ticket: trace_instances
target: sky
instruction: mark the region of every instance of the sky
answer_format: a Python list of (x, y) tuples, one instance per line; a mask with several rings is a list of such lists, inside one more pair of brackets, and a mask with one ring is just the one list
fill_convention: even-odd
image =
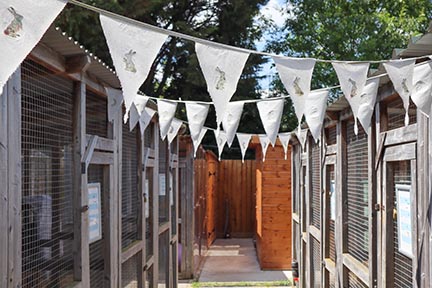
[[(260, 16), (264, 16), (268, 19), (272, 19), (275, 25), (279, 27), (282, 27), (289, 14), (287, 11), (287, 5), (289, 5), (286, 0), (271, 0), (260, 9)], [(263, 69), (259, 75), (268, 76), (259, 82), (264, 90), (267, 90), (272, 80), (272, 76), (276, 75), (276, 69), (272, 66), (272, 62), (270, 61), (263, 65)], [(265, 34), (263, 38), (255, 42), (258, 51), (263, 51), (267, 42), (269, 42), (271, 38), (269, 34)], [(259, 22), (260, 17), (256, 17), (255, 21)]]

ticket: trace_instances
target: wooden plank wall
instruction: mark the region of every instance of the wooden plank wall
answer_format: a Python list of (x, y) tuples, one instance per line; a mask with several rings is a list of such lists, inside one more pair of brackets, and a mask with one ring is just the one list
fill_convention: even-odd
[(284, 160), (284, 154), (283, 147), (279, 145), (268, 148), (265, 162), (262, 162), (262, 148), (258, 145), (256, 148), (256, 192), (256, 207), (257, 231), (256, 235), (257, 243), (257, 252), (261, 268), (264, 269), (291, 269), (292, 243), (291, 239), (292, 235), (291, 226), (292, 213), (291, 200), (291, 162), (290, 158), (291, 152), (291, 147), (289, 148), (287, 160)]
[(217, 201), (216, 232), (218, 238), (225, 238), (225, 231), (226, 221), (228, 221), (228, 234), (234, 238), (252, 238), (255, 231), (255, 192), (256, 164), (254, 160), (247, 160), (243, 163), (239, 160), (224, 160), (219, 162)]
[(216, 238), (216, 203), (218, 179), (218, 161), (217, 156), (213, 153), (206, 151), (207, 173), (206, 172), (207, 179), (207, 207), (206, 217), (207, 223), (206, 228), (207, 236), (207, 246), (209, 246), (213, 243)]

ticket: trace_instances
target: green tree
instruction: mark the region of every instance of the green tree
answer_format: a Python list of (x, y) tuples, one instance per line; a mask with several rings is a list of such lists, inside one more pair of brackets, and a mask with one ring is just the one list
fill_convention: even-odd
[[(373, 60), (390, 59), (394, 48), (402, 48), (406, 47), (411, 36), (424, 33), (428, 27), (429, 22), (432, 15), (432, 2), (428, 0), (422, 0), (414, 1), (410, 0), (388, 1), (369, 0), (351, 1), (328, 0), (324, 1), (308, 0), (294, 0), (286, 2), (290, 16), (286, 22), (284, 27), (275, 32), (276, 37), (267, 46), (268, 51), (296, 57), (312, 57), (322, 59), (351, 60)], [(339, 84), (330, 63), (317, 63), (313, 76), (312, 89), (331, 86)], [(275, 90), (285, 92), (279, 80), (275, 78), (274, 85)], [(378, 68), (374, 64), (373, 68)]]

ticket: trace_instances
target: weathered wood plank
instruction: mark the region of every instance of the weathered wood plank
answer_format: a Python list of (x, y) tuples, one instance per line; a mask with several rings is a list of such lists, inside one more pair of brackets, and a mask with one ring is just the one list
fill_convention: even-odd
[(326, 146), (326, 153), (324, 154), (329, 155), (336, 154), (337, 152), (337, 144), (333, 144), (335, 145), (330, 145)]
[(416, 143), (410, 143), (408, 144), (394, 146), (386, 148), (384, 156), (384, 161), (390, 162), (391, 161), (398, 161), (415, 159), (416, 157)]
[(409, 142), (413, 142), (417, 140), (417, 125), (419, 124), (411, 124), (411, 125), (392, 130), (385, 132), (387, 135), (385, 141), (385, 146), (387, 146), (405, 143)]
[[(8, 102), (7, 85), (6, 83), (2, 94), (0, 94), (0, 183), (3, 183), (0, 186), (0, 231), (8, 231), (8, 205), (9, 201), (8, 188), (8, 120)], [(0, 237), (0, 259), (0, 287), (7, 287), (8, 279), (8, 237)]]
[[(352, 272), (361, 280), (366, 284), (369, 282), (369, 272), (368, 268), (356, 259), (350, 255), (346, 253), (347, 254), (343, 254), (343, 265), (345, 266)], [(392, 286), (388, 286), (386, 287), (390, 287)]]
[(125, 263), (127, 261), (132, 257), (136, 255), (141, 252), (144, 247), (144, 241), (140, 240), (138, 241), (137, 241), (128, 246), (127, 248), (122, 250), (121, 255), (121, 264)]
[(94, 152), (91, 159), (90, 164), (97, 165), (113, 165), (114, 163), (114, 155), (113, 153), (105, 152)]
[[(116, 143), (114, 140), (98, 136), (97, 142), (95, 148), (93, 149), (98, 150), (113, 152), (115, 151)], [(90, 140), (93, 135), (86, 134), (87, 147), (89, 145), (90, 141)]]
[(8, 109), (8, 116), (7, 129), (8, 137), (7, 141), (8, 153), (8, 160), (7, 164), (8, 170), (8, 215), (9, 221), (8, 237), (9, 241), (8, 246), (8, 281), (9, 287), (21, 287), (22, 283), (22, 221), (21, 217), (22, 195), (22, 182), (21, 159), (21, 68), (18, 68), (7, 83), (7, 91), (8, 99), (7, 103)]

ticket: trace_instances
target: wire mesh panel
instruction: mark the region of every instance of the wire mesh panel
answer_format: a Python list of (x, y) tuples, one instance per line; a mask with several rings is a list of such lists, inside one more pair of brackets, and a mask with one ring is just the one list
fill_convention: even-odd
[(311, 237), (310, 239), (312, 240), (311, 243), (311, 272), (310, 270), (311, 275), (310, 279), (311, 279), (310, 287), (315, 287), (317, 288), (322, 286), (321, 283), (321, 271), (320, 250), (320, 244), (315, 238)]
[[(394, 287), (402, 288), (408, 287), (412, 287), (412, 281), (413, 277), (412, 270), (412, 265), (413, 263), (412, 259), (408, 257), (399, 251), (398, 226), (397, 217), (394, 217), (393, 222), (393, 231), (394, 229), (393, 238), (393, 243), (394, 249), (393, 253), (394, 277)], [(397, 200), (396, 191), (399, 187), (404, 186), (411, 186), (411, 168), (410, 161), (403, 161), (399, 162), (391, 163), (393, 172), (394, 193), (393, 196), (395, 210), (397, 206)], [(397, 214), (400, 211), (396, 211)]]
[(73, 82), (55, 75), (51, 71), (32, 61), (25, 61), (22, 65), (22, 201), (22, 287), (65, 287), (73, 281), (73, 257), (72, 253), (73, 231), (72, 181), (73, 167), (72, 159), (73, 127), (73, 104), (72, 100), (73, 90)]
[(107, 99), (100, 96), (88, 90), (87, 89), (86, 106), (86, 134), (97, 135), (101, 137), (108, 138), (108, 129), (107, 106)]
[(310, 184), (311, 182), (310, 197), (310, 204), (311, 202), (310, 213), (311, 218), (310, 224), (314, 226), (320, 230), (320, 214), (321, 216), (320, 209), (321, 209), (320, 200), (321, 189), (320, 184), (320, 173), (321, 169), (320, 164), (320, 149), (319, 144), (313, 143), (311, 146), (311, 153), (312, 157), (311, 166), (311, 179)]
[(336, 126), (332, 126), (325, 129), (326, 143), (328, 145), (333, 145), (337, 143), (337, 130)]
[[(388, 120), (387, 119), (388, 126), (388, 130), (390, 130), (403, 127), (405, 124), (405, 110), (403, 107), (403, 103), (400, 97), (397, 97), (396, 99), (389, 103), (388, 103), (386, 108), (387, 112)], [(410, 98), (409, 115), (409, 124), (413, 124), (417, 122), (416, 115), (416, 107)]]
[(168, 196), (170, 192), (169, 187), (168, 158), (169, 160), (167, 140), (162, 141), (160, 138), (159, 143), (159, 201), (159, 224), (165, 223), (169, 221), (169, 198)]
[(122, 288), (138, 288), (139, 269), (138, 266), (138, 255), (135, 255), (122, 264), (121, 275), (122, 275), (121, 280), (122, 284), (121, 285)]
[(329, 287), (332, 288), (336, 287), (335, 280), (335, 276), (332, 274), (330, 274), (329, 277)]
[(295, 260), (300, 261), (301, 259), (300, 255), (301, 245), (301, 240), (300, 225), (295, 222), (294, 223), (294, 230), (293, 228), (294, 233), (293, 237), (294, 241), (294, 249), (293, 253), (294, 257)]
[[(294, 166), (292, 168), (294, 172), (291, 179), (292, 183), (291, 182), (291, 187), (295, 187), (296, 188), (292, 190), (293, 212), (293, 213), (298, 214), (299, 214), (300, 200), (299, 189), (300, 189), (299, 185), (300, 177), (299, 173), (296, 172), (299, 171), (299, 166), (301, 165), (300, 161), (293, 161), (290, 163)], [(295, 155), (294, 155), (293, 159), (297, 159), (299, 153), (299, 149), (298, 147), (293, 151), (295, 151)]]
[(346, 210), (348, 221), (347, 229), (348, 249), (348, 253), (366, 266), (368, 265), (368, 246), (369, 236), (368, 231), (369, 227), (368, 220), (368, 197), (369, 193), (368, 188), (368, 146), (367, 135), (360, 124), (359, 127), (358, 135), (354, 135), (354, 121), (349, 121), (347, 127), (347, 189), (346, 193), (347, 201)]
[(152, 266), (147, 269), (149, 270), (146, 270), (145, 284), (144, 286), (145, 288), (149, 288), (154, 287), (153, 282), (153, 266)]
[(145, 210), (146, 232), (146, 257), (148, 261), (153, 255), (153, 227), (154, 220), (153, 222), (154, 217), (153, 202), (154, 196), (153, 198), (154, 192), (153, 188), (154, 168), (152, 167), (146, 167), (145, 188)]
[(154, 149), (154, 133), (155, 125), (152, 123), (150, 123), (145, 130), (144, 135), (144, 145), (145, 147)]
[(367, 288), (368, 286), (361, 281), (355, 274), (349, 271), (347, 274), (348, 275), (347, 279), (348, 285), (348, 287), (353, 288)]
[(90, 244), (90, 286), (93, 288), (103, 287), (104, 283), (104, 269), (105, 261), (104, 257), (105, 253), (104, 248), (104, 240), (105, 236), (103, 230), (104, 232), (104, 225), (107, 225), (104, 222), (104, 200), (103, 202), (104, 189), (107, 189), (104, 186), (104, 170), (103, 166), (99, 165), (89, 165), (88, 172), (88, 183), (99, 183), (101, 191), (101, 209), (102, 231), (102, 238)]
[(329, 257), (332, 261), (336, 262), (335, 236), (335, 232), (336, 204), (335, 178), (335, 165), (327, 165), (327, 170), (328, 176), (327, 174), (328, 179), (327, 179), (329, 187), (329, 198), (328, 204), (329, 202), (329, 208), (327, 214), (328, 219), (329, 223)]
[(139, 202), (138, 187), (138, 176), (139, 170), (138, 166), (139, 152), (139, 137), (137, 133), (137, 128), (130, 132), (128, 123), (123, 125), (122, 132), (122, 202), (121, 207), (122, 223), (122, 248), (126, 247), (138, 239), (138, 221), (139, 217), (138, 206)]
[(159, 262), (158, 260), (159, 270), (159, 278), (158, 287), (162, 288), (163, 287), (169, 287), (169, 249), (170, 245), (169, 244), (169, 234), (167, 230), (166, 232), (165, 232), (159, 236), (159, 243), (158, 256)]

